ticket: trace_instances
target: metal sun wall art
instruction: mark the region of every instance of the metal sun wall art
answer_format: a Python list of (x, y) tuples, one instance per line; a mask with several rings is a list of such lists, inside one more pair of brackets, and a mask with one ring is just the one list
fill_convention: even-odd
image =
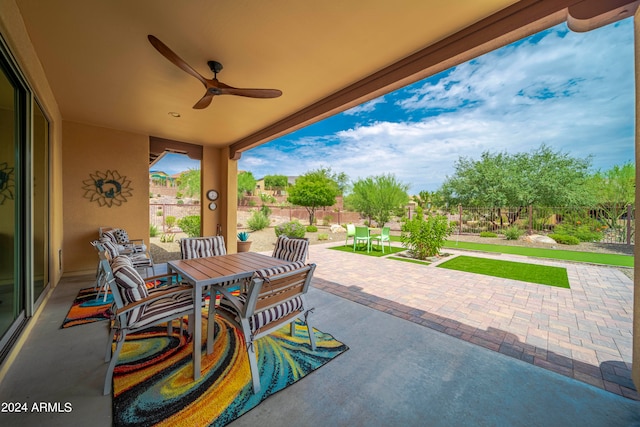
[(0, 163), (0, 205), (4, 204), (7, 199), (12, 200), (14, 199), (14, 190), (15, 186), (14, 177), (14, 168), (9, 166), (6, 162), (2, 162), (4, 163)]
[(126, 176), (122, 176), (116, 171), (107, 170), (106, 172), (97, 171), (89, 176), (91, 178), (83, 181), (85, 193), (83, 197), (88, 199), (92, 202), (97, 202), (100, 207), (106, 206), (110, 207), (114, 205), (120, 206), (127, 201), (127, 197), (131, 197), (133, 189), (130, 187), (131, 181), (126, 178)]

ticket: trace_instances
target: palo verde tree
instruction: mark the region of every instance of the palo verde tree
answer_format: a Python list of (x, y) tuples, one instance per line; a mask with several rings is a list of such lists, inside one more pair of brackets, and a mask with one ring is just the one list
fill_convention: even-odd
[(288, 184), (288, 180), (287, 176), (283, 175), (266, 175), (264, 178), (265, 189), (270, 190), (277, 191), (279, 192), (287, 188)]
[(455, 172), (453, 176), (446, 179), (440, 190), (449, 204), (461, 204), (465, 206), (502, 206), (520, 207), (533, 204), (543, 206), (582, 206), (594, 203), (586, 185), (589, 175), (589, 169), (591, 165), (591, 158), (575, 158), (542, 144), (539, 148), (527, 153), (512, 154), (483, 152), (479, 161), (463, 157), (459, 158), (455, 165)]
[(198, 200), (200, 198), (201, 186), (201, 173), (199, 169), (189, 169), (188, 171), (182, 172), (178, 179), (178, 182), (177, 182), (179, 190), (187, 196), (192, 197), (197, 196)]
[(483, 152), (479, 161), (462, 157), (455, 163), (455, 174), (451, 177), (447, 177), (440, 190), (447, 202), (452, 205), (496, 207), (488, 220), (493, 222), (497, 219), (502, 223), (501, 207), (518, 208), (508, 214), (508, 223), (513, 224), (530, 205), (544, 206), (583, 206), (593, 204), (594, 200), (593, 195), (588, 189), (589, 169), (591, 165), (591, 157), (583, 158), (575, 158), (559, 151), (554, 151), (544, 144), (528, 153), (497, 153)]
[[(599, 171), (592, 176), (589, 182), (589, 186), (596, 199), (598, 210), (601, 218), (606, 221), (607, 226), (614, 231), (619, 228), (618, 221), (627, 211), (627, 205), (635, 203), (635, 165), (630, 162), (623, 165), (615, 165), (610, 169), (603, 172)], [(619, 235), (620, 241), (625, 236)]]
[(382, 175), (360, 179), (354, 183), (351, 194), (346, 198), (345, 203), (352, 209), (358, 212), (363, 216), (369, 219), (370, 225), (372, 219), (376, 221), (379, 227), (383, 227), (391, 218), (392, 214), (403, 208), (409, 200), (407, 193), (409, 186), (398, 181), (393, 174)]
[(336, 202), (336, 198), (340, 193), (340, 189), (338, 184), (332, 177), (331, 169), (320, 168), (320, 169), (308, 172), (298, 178), (293, 186), (289, 187), (288, 194), (288, 201), (292, 204), (305, 207), (309, 214), (309, 225), (314, 224), (316, 209), (327, 206), (333, 206)]
[(251, 172), (247, 171), (243, 171), (238, 174), (237, 179), (237, 183), (238, 201), (242, 200), (243, 196), (246, 194), (254, 191), (256, 187), (256, 180)]

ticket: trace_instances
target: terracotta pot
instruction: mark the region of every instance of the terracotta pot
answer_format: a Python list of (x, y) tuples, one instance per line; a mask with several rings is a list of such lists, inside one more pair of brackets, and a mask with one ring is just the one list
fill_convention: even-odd
[(250, 248), (252, 242), (250, 241), (237, 241), (237, 252), (248, 252)]

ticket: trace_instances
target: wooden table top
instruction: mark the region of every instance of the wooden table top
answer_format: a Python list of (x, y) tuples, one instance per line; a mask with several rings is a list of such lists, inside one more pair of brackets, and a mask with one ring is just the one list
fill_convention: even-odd
[(231, 254), (202, 258), (196, 258), (185, 260), (176, 260), (168, 262), (170, 269), (179, 273), (188, 281), (195, 285), (204, 286), (231, 280), (257, 270), (288, 264), (288, 261), (275, 258), (267, 255), (251, 252), (244, 252), (242, 253)]

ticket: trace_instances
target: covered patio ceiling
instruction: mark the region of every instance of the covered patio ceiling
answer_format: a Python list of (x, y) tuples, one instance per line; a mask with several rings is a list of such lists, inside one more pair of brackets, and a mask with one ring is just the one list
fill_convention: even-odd
[[(638, 2), (626, 0), (521, 0), (448, 0), (444, 1), (404, 0), (392, 3), (385, 0), (312, 2), (285, 0), (244, 2), (228, 0), (111, 0), (107, 1), (63, 0), (54, 1), (16, 0), (25, 25), (65, 120), (90, 124), (206, 146), (230, 147), (230, 156), (237, 159), (243, 151), (445, 69), (566, 19), (573, 30), (583, 31), (633, 15)], [(207, 79), (213, 77), (206, 62), (213, 59), (225, 65), (218, 80), (235, 87), (282, 89), (283, 96), (273, 99), (257, 99), (235, 96), (216, 96), (209, 107), (201, 110), (191, 108), (205, 93), (202, 83), (161, 56), (146, 38), (150, 33), (158, 38)]]

